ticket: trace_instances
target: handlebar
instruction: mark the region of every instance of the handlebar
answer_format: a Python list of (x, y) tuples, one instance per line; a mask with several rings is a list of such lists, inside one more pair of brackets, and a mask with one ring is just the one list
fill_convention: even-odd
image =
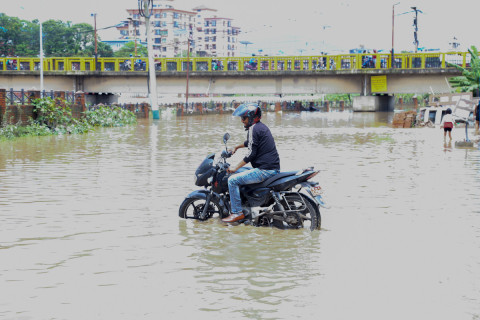
[(230, 151), (224, 150), (223, 150), (221, 154), (221, 157), (224, 158), (229, 158), (233, 155)]

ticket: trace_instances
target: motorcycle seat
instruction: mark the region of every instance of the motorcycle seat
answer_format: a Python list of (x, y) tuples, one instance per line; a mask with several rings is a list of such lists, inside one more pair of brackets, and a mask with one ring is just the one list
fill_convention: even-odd
[(297, 172), (298, 171), (291, 171), (289, 172), (281, 172), (275, 175), (260, 183), (245, 185), (246, 188), (251, 189), (263, 188), (267, 187), (272, 183), (282, 178), (290, 176), (294, 176)]

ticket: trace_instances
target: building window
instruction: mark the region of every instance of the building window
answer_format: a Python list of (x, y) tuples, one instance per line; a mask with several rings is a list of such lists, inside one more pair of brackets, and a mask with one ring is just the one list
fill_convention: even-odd
[(230, 27), (231, 27), (231, 21), (228, 21), (227, 26)]
[(209, 37), (205, 37), (205, 42), (209, 42), (210, 37), (209, 39)]
[(161, 31), (159, 30), (155, 30), (155, 35), (161, 35)]
[(162, 12), (162, 17), (165, 18), (167, 17), (167, 13), (165, 11), (163, 14)]
[(207, 19), (205, 22), (205, 27), (208, 27), (209, 26), (209, 22)]
[(207, 43), (205, 46), (206, 51), (207, 50), (209, 49), (209, 45)]
[(159, 21), (155, 21), (154, 24), (155, 27), (160, 27), (161, 26), (161, 22)]
[(212, 34), (216, 34), (216, 29), (212, 29)]
[(213, 20), (212, 22), (212, 26), (216, 26), (216, 20)]
[(212, 40), (212, 42), (216, 42), (216, 36), (215, 36), (211, 38)]
[(205, 31), (205, 34), (209, 34), (209, 29), (205, 29), (204, 33)]
[(216, 44), (213, 44), (212, 47), (213, 50), (217, 49), (216, 48)]
[(175, 12), (173, 16), (175, 18), (173, 19), (178, 19), (179, 18), (179, 14)]
[(155, 44), (160, 44), (161, 42), (161, 38), (155, 38)]
[(162, 27), (166, 27), (167, 25), (165, 21), (162, 22)]
[(174, 21), (174, 25), (173, 23), (174, 28), (178, 28), (179, 26), (178, 22), (176, 21)]
[(139, 19), (139, 14), (134, 14), (133, 17), (133, 19)]
[(155, 18), (158, 19), (162, 18), (161, 17), (161, 14), (155, 14)]

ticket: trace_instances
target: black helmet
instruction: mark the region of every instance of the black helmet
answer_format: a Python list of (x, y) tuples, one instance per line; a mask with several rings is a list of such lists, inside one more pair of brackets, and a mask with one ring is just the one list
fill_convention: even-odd
[(244, 125), (246, 129), (247, 129), (255, 123), (259, 122), (261, 118), (261, 109), (257, 104), (253, 103), (249, 103), (247, 104), (243, 104), (236, 108), (236, 109), (233, 114), (233, 116), (238, 116), (243, 118), (246, 117), (248, 118), (248, 124)]

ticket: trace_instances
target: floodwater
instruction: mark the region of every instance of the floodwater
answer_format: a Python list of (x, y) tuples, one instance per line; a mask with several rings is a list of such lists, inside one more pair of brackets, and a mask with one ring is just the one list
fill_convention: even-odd
[[(32, 138), (0, 143), (0, 319), (116, 319), (379, 319), (406, 319), (465, 320), (480, 319), (480, 150), (476, 149), (457, 149), (453, 142), (464, 139), (464, 129), (454, 129), (452, 144), (445, 143), (441, 129), (389, 129), (393, 113), (268, 113), (263, 119), (275, 135), (283, 170), (294, 170), (313, 165), (323, 171), (317, 177), (324, 189), (330, 209), (322, 209), (322, 231), (280, 230), (247, 226), (225, 226), (216, 219), (207, 222), (185, 221), (178, 217), (178, 208), (185, 196), (196, 188), (193, 184), (194, 170), (208, 153), (222, 151), (222, 133), (230, 132), (232, 147), (245, 139), (245, 133), (239, 120), (228, 115), (193, 116), (140, 122), (137, 126), (101, 130), (84, 135)], [(241, 150), (231, 160), (235, 163), (241, 159)]]

